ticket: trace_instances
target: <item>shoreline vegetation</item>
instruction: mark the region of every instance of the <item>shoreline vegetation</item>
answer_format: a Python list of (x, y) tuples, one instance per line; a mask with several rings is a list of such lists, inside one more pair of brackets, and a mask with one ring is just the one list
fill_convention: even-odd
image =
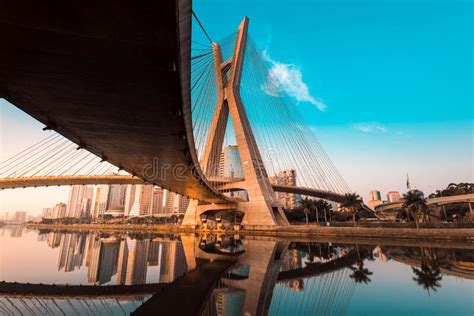
[(26, 227), (32, 229), (60, 231), (89, 231), (116, 232), (163, 233), (176, 234), (180, 233), (227, 234), (239, 234), (245, 236), (300, 237), (363, 238), (391, 239), (393, 238), (410, 240), (451, 241), (460, 241), (474, 243), (474, 228), (418, 228), (380, 227), (345, 227), (329, 226), (305, 225), (295, 225), (274, 227), (266, 226), (243, 227), (238, 229), (207, 229), (169, 225), (124, 225), (102, 224), (40, 224), (30, 223)]

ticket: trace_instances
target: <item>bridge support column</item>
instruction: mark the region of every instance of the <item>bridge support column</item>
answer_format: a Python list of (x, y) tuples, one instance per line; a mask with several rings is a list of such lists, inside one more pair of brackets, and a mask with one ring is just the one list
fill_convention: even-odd
[[(223, 66), (221, 50), (218, 44), (213, 44), (215, 69), (218, 94), (218, 100), (211, 124), (211, 128), (204, 152), (203, 162), (206, 176), (215, 176), (216, 162), (222, 150), (225, 128), (229, 113), (231, 118), (244, 174), (243, 186), (248, 195), (248, 202), (237, 202), (236, 209), (245, 213), (243, 221), (243, 226), (273, 226), (289, 224), (270, 183), (240, 95), (240, 83), (247, 40), (248, 20), (246, 16), (239, 27), (234, 53), (230, 68)], [(197, 214), (213, 208), (208, 205), (200, 205), (196, 202), (190, 205), (183, 221), (183, 225), (199, 224), (199, 219)], [(229, 72), (229, 78), (224, 85), (223, 77)]]

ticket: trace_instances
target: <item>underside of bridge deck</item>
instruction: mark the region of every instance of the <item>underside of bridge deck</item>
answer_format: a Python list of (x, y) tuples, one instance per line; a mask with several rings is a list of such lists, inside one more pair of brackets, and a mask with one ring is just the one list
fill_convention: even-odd
[(131, 2), (122, 0), (85, 1), (35, 0), (6, 0), (0, 2), (0, 97), (4, 98), (44, 124), (81, 146), (119, 167), (150, 182), (184, 195), (210, 202), (223, 202), (222, 195), (213, 189), (202, 176), (196, 156), (192, 131), (190, 100), (190, 66), (191, 0), (184, 0)]

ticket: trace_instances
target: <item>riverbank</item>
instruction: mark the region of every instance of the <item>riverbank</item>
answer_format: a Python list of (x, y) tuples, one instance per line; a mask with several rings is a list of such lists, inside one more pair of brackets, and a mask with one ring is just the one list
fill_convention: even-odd
[(330, 227), (311, 225), (294, 225), (279, 227), (268, 227), (260, 226), (249, 228), (245, 228), (238, 230), (212, 230), (196, 229), (192, 227), (186, 227), (166, 225), (125, 225), (81, 224), (64, 225), (56, 224), (52, 225), (48, 224), (28, 224), (27, 227), (33, 229), (60, 231), (87, 231), (110, 232), (160, 233), (170, 234), (189, 233), (239, 234), (245, 236), (299, 237), (352, 238), (369, 238), (390, 239), (395, 238), (400, 239), (433, 240), (440, 240), (444, 241), (448, 240), (468, 242), (474, 242), (474, 228), (383, 228), (361, 227)]

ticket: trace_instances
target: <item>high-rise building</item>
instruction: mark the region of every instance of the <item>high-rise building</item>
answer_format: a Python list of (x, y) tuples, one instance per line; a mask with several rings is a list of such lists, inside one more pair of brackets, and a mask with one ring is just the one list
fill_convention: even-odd
[[(296, 186), (296, 171), (293, 169), (286, 170), (280, 171), (277, 175), (269, 177), (270, 183), (273, 184), (291, 186)], [(296, 195), (291, 193), (276, 192), (277, 199), (284, 208), (291, 209), (297, 207), (297, 202)]]
[(92, 214), (92, 218), (96, 218), (104, 215), (107, 210), (108, 206), (110, 185), (100, 185), (96, 187), (93, 206)]
[(13, 220), (16, 222), (22, 223), (26, 222), (26, 219), (27, 215), (26, 211), (16, 211), (14, 214)]
[(66, 216), (67, 209), (67, 205), (64, 203), (57, 203), (52, 210), (52, 214), (50, 218), (54, 219), (67, 217)]
[(381, 200), (381, 195), (380, 191), (376, 190), (371, 190), (373, 191), (369, 191), (370, 200), (368, 201), (367, 205), (370, 209), (374, 210), (376, 206), (377, 206), (383, 203), (382, 198)]
[(126, 195), (127, 185), (110, 185), (109, 189), (109, 193), (107, 211), (124, 211), (125, 205)]
[(152, 210), (152, 215), (164, 213), (164, 191), (162, 188), (158, 187), (154, 187), (153, 192), (153, 201), (152, 206), (153, 204)]
[(370, 198), (370, 200), (376, 201), (380, 201), (381, 199), (381, 195), (380, 191), (376, 190), (373, 190), (369, 192)]
[(124, 216), (129, 216), (131, 210), (135, 200), (136, 185), (128, 185), (126, 189), (125, 199), (124, 206)]
[(182, 213), (186, 212), (187, 207), (188, 207), (190, 200), (186, 197), (180, 195), (176, 193), (165, 190), (165, 213)]
[(71, 186), (67, 207), (66, 214), (65, 216), (74, 218), (87, 217), (90, 215), (91, 211), (93, 195), (93, 189), (91, 186), (79, 185)]
[(397, 191), (389, 191), (387, 194), (387, 199), (389, 203), (397, 202), (401, 200), (401, 196), (399, 192)]
[(46, 219), (51, 219), (52, 217), (53, 208), (43, 208), (42, 215), (43, 218)]
[(237, 145), (232, 145), (224, 147), (223, 151), (220, 156), (219, 173), (220, 176), (234, 178), (243, 178), (244, 176), (239, 150)]
[(148, 216), (152, 215), (154, 189), (153, 185), (136, 185), (134, 189), (135, 189), (134, 196), (134, 201), (130, 210), (127, 216)]

